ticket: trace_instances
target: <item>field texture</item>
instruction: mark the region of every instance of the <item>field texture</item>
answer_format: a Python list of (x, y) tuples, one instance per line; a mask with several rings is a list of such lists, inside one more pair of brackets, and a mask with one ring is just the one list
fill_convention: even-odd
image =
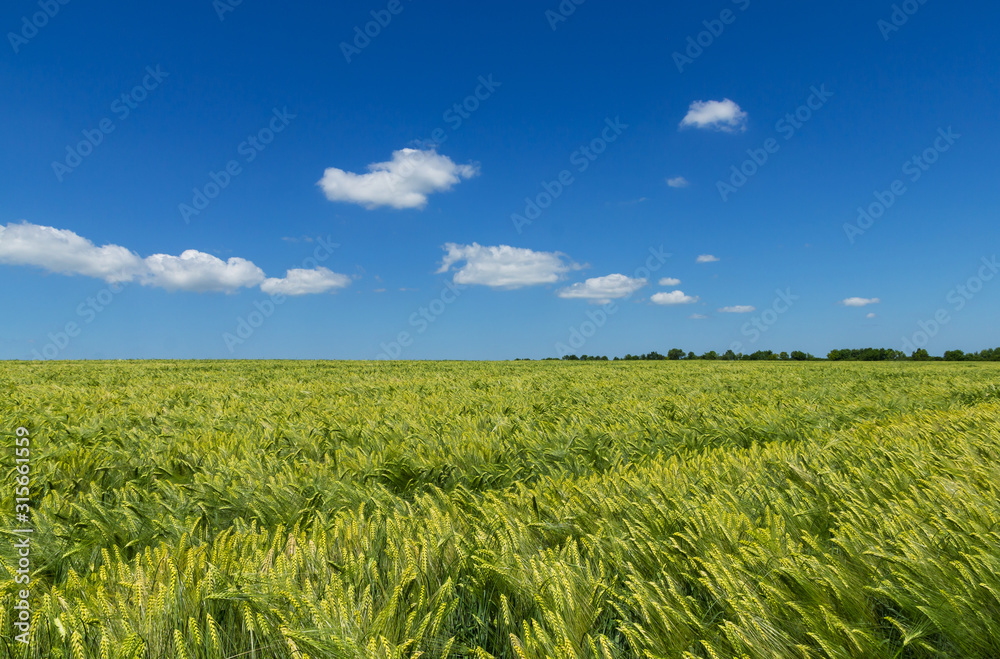
[[(1000, 364), (589, 363), (106, 362), (1, 364), (4, 540), (0, 546), (0, 657), (377, 658), (417, 657), (652, 658), (1000, 657)], [(15, 641), (18, 596), (15, 503), (15, 428), (31, 432), (30, 643)]]

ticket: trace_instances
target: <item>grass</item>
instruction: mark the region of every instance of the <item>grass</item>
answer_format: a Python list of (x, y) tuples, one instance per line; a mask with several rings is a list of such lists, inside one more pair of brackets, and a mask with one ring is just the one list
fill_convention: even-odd
[(10, 540), (0, 545), (0, 657), (314, 657), (770, 657), (1000, 657), (1000, 366), (989, 364), (564, 363), (93, 362), (0, 364), (7, 476), (2, 505), (13, 527), (13, 430), (20, 425), (31, 430), (33, 528), (30, 645), (13, 639), (15, 551)]

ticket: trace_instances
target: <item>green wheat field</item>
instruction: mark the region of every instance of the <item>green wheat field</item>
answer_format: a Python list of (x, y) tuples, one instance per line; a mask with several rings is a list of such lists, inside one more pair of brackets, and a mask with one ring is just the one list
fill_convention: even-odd
[[(987, 363), (500, 362), (147, 362), (1, 363), (4, 539), (0, 546), (0, 656), (52, 658), (571, 658), (869, 658), (1000, 657), (1000, 365)], [(17, 584), (15, 429), (22, 426), (30, 432), (30, 585)], [(19, 592), (28, 587), (31, 622), (26, 644), (16, 640)]]

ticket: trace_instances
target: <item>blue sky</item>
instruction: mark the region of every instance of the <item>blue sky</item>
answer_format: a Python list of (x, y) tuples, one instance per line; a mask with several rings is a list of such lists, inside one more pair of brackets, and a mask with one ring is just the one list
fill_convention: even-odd
[(274, 3), (198, 0), (156, 5), (14, 0), (1, 9), (0, 122), (0, 298), (6, 311), (0, 330), (1, 358), (323, 358), (484, 359), (683, 350), (804, 350), (823, 355), (832, 348), (876, 346), (976, 350), (1000, 344), (996, 159), (1000, 55), (995, 45), (996, 3), (890, 2), (804, 3), (718, 0), (714, 2), (438, 2)]

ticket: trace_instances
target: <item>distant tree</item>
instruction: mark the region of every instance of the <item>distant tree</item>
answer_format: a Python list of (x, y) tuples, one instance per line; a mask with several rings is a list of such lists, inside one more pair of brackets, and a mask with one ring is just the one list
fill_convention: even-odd
[(734, 360), (738, 359), (738, 357), (731, 348), (727, 350), (723, 357), (723, 359), (728, 360)]
[(828, 355), (828, 360), (833, 361), (888, 361), (897, 360), (905, 358), (905, 354), (897, 350), (882, 348), (869, 348), (860, 349), (850, 349), (832, 350)]
[(698, 359), (694, 352), (688, 352), (686, 359), (690, 360), (694, 360)]
[(784, 360), (789, 360), (790, 358), (788, 353), (784, 351), (780, 353), (779, 358), (779, 359)]
[(978, 353), (978, 359), (985, 361), (1000, 361), (1000, 347), (997, 348), (984, 350)]
[[(945, 351), (943, 357), (944, 361), (963, 361), (968, 358), (962, 350), (948, 350), (950, 351)], [(971, 357), (975, 355), (974, 354), (969, 356)]]
[(679, 360), (684, 357), (685, 353), (682, 349), (677, 348), (673, 348), (668, 351), (667, 359), (672, 360)]
[(714, 351), (708, 351), (702, 355), (701, 359), (706, 360), (715, 360), (719, 359), (719, 355)]
[(911, 356), (911, 359), (915, 361), (929, 361), (931, 358), (927, 350), (922, 348), (914, 351)]
[(804, 361), (808, 360), (812, 358), (812, 356), (802, 351), (795, 350), (791, 352), (790, 357), (791, 360), (800, 361)]

